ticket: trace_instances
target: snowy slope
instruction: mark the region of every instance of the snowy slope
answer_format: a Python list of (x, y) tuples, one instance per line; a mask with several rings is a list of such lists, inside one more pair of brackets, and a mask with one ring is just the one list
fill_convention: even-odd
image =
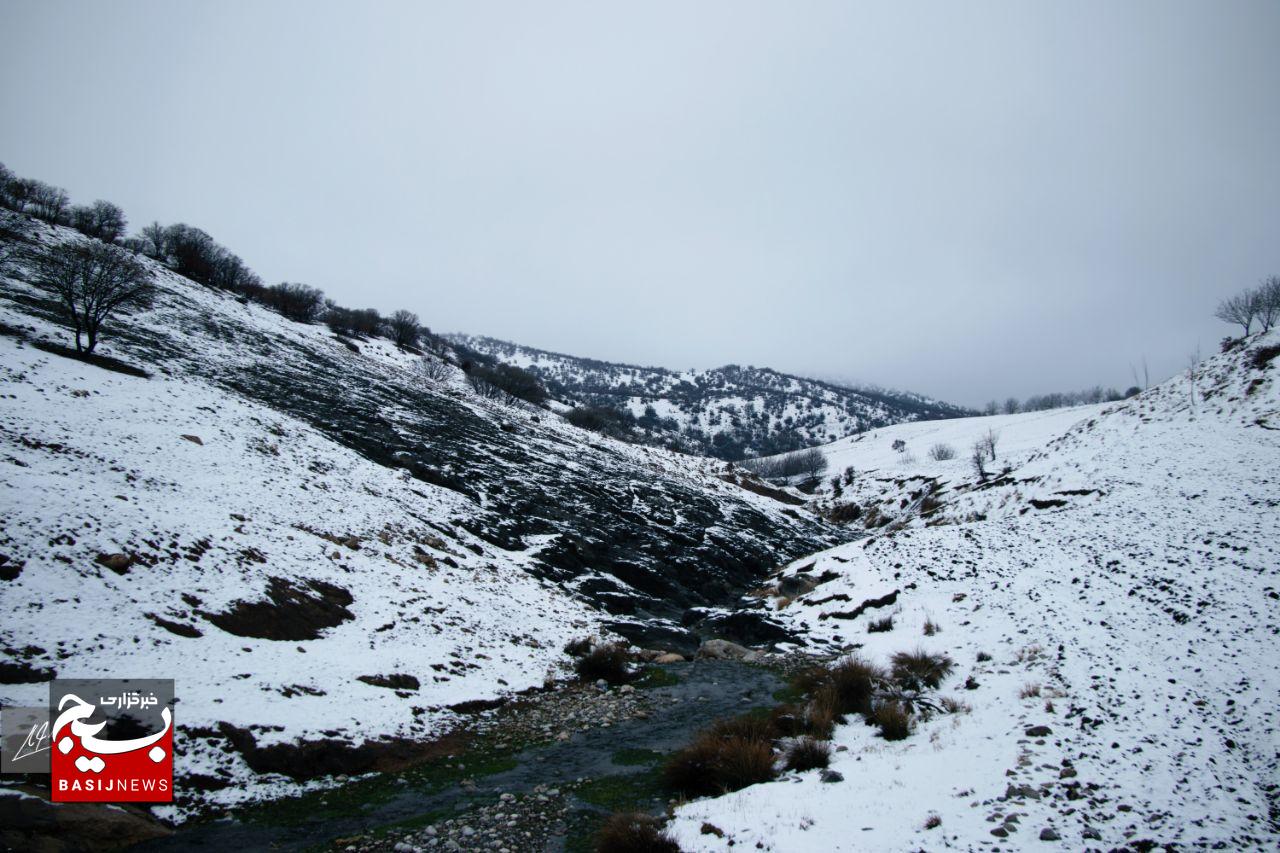
[(630, 412), (639, 422), (642, 438), (658, 445), (674, 444), (692, 452), (732, 459), (779, 452), (829, 441), (878, 426), (913, 420), (956, 417), (967, 413), (963, 409), (912, 393), (850, 388), (828, 382), (780, 373), (769, 369), (731, 365), (717, 368), (681, 371), (604, 362), (559, 354), (481, 336), (455, 334), (446, 337), (459, 345), (534, 372), (568, 405), (605, 405)]
[[(563, 665), (566, 640), (607, 629), (659, 644), (696, 644), (697, 622), (679, 623), (687, 608), (730, 602), (778, 564), (841, 537), (804, 513), (719, 479), (719, 464), (651, 448), (620, 444), (574, 428), (550, 413), (502, 406), (473, 396), (458, 371), (442, 382), (426, 378), (414, 357), (381, 340), (340, 341), (321, 326), (302, 325), (156, 268), (159, 292), (154, 308), (114, 328), (99, 349), (151, 373), (142, 379), (39, 349), (39, 341), (67, 341), (45, 298), (15, 273), (0, 288), (0, 702), (42, 704), (48, 678), (99, 675), (170, 677), (177, 679), (180, 777), (201, 778), (177, 789), (222, 802), (286, 787), (283, 777), (251, 771), (238, 730), (250, 732), (258, 747), (306, 741), (343, 745), (397, 738), (420, 742), (449, 728), (455, 702), (490, 699), (538, 684)], [(82, 239), (65, 230), (33, 224), (39, 242)]]
[[(783, 574), (835, 572), (836, 577), (784, 606), (778, 616), (816, 638), (884, 662), (892, 652), (919, 648), (949, 654), (958, 666), (940, 691), (970, 705), (972, 712), (934, 717), (904, 741), (889, 744), (860, 722), (838, 728), (832, 764), (845, 781), (824, 785), (814, 771), (679, 808), (676, 829), (689, 851), (760, 847), (767, 850), (902, 850), (951, 848), (1146, 849), (1145, 843), (1273, 849), (1280, 837), (1277, 795), (1280, 602), (1280, 333), (1203, 363), (1192, 382), (1182, 375), (1127, 402), (1102, 407), (1031, 453), (1019, 447), (1012, 475), (984, 489), (954, 473), (933, 527), (916, 523), (798, 561)], [(897, 603), (845, 619), (860, 603), (897, 590)], [(893, 631), (868, 634), (868, 622), (893, 614)], [(906, 425), (897, 428), (909, 443), (933, 439)], [(724, 840), (699, 832), (704, 820), (726, 831)], [(1012, 421), (1004, 426), (1012, 447), (1020, 444)], [(1048, 726), (1049, 735), (1026, 734), (1034, 726)], [(942, 629), (925, 637), (926, 619)]]

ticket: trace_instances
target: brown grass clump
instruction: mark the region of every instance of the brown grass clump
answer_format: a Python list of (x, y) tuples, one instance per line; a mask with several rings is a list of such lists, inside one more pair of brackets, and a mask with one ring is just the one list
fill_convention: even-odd
[(1028, 683), (1022, 687), (1019, 693), (1019, 697), (1023, 699), (1034, 698), (1038, 698), (1041, 694), (1041, 685), (1037, 683)]
[(785, 766), (787, 770), (798, 772), (808, 770), (828, 767), (830, 759), (831, 748), (829, 743), (810, 737), (802, 737), (793, 743), (787, 751), (786, 755)]
[(584, 681), (593, 682), (602, 679), (611, 684), (621, 684), (629, 680), (632, 675), (628, 662), (629, 656), (625, 648), (619, 644), (611, 644), (598, 647), (579, 657), (575, 663), (575, 670), (579, 678)]
[(925, 636), (933, 636), (941, 632), (941, 627), (930, 618), (927, 618), (923, 627), (923, 632)]
[(887, 616), (880, 619), (871, 621), (868, 625), (868, 633), (879, 633), (892, 631), (894, 626), (894, 620), (892, 616)]
[(913, 726), (910, 713), (904, 705), (894, 701), (888, 701), (880, 704), (875, 708), (871, 716), (870, 721), (879, 728), (883, 739), (892, 741), (904, 739), (910, 735)]
[(936, 689), (953, 670), (955, 665), (949, 656), (942, 654), (932, 654), (918, 649), (911, 652), (897, 652), (891, 657), (893, 679), (904, 689), (919, 690), (926, 688)]
[(663, 769), (663, 782), (669, 790), (687, 797), (712, 796), (739, 789), (775, 778), (772, 739), (764, 735), (775, 731), (767, 719), (743, 716), (720, 722), (702, 733), (688, 746), (674, 754)]
[(611, 815), (595, 836), (595, 850), (599, 853), (680, 853), (680, 848), (672, 836), (664, 830), (657, 818), (647, 814), (635, 812), (623, 812)]

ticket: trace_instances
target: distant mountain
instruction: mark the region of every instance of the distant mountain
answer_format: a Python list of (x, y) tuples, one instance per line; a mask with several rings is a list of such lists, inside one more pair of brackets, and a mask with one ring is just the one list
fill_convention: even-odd
[(542, 380), (553, 397), (569, 406), (605, 406), (625, 412), (634, 420), (634, 429), (642, 441), (729, 460), (778, 453), (824, 443), (867, 430), (903, 422), (951, 418), (974, 414), (965, 409), (912, 393), (847, 387), (839, 384), (780, 373), (771, 369), (730, 365), (712, 369), (680, 371), (607, 362), (546, 351), (483, 336), (454, 334), (444, 336), (464, 354), (468, 351), (530, 370)]

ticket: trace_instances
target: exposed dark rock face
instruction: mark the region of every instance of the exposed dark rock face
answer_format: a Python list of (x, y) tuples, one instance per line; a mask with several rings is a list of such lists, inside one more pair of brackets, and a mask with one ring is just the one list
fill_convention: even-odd
[(296, 641), (317, 639), (325, 628), (333, 627), (355, 617), (347, 608), (354, 600), (347, 590), (332, 584), (313, 580), (299, 584), (277, 577), (270, 578), (266, 601), (238, 601), (223, 613), (201, 613), (206, 619), (225, 631), (239, 636), (278, 640)]
[[(225, 295), (213, 305), (186, 297), (189, 282), (166, 280), (147, 324), (122, 324), (113, 331), (110, 349), (153, 372), (198, 378), (301, 421), (374, 462), (407, 471), (415, 479), (465, 495), (475, 507), (463, 517), (436, 521), (456, 524), (498, 549), (526, 551), (530, 537), (552, 535), (528, 564), (532, 572), (560, 585), (572, 582), (583, 595), (622, 622), (677, 621), (688, 608), (729, 605), (779, 565), (847, 538), (848, 534), (808, 514), (754, 496), (709, 474), (696, 478), (669, 473), (644, 458), (645, 449), (624, 447), (587, 432), (552, 426), (553, 414), (528, 419), (405, 369), (354, 352), (326, 334), (294, 334), (273, 315)], [(266, 600), (240, 602), (226, 612), (201, 614), (216, 625), (238, 635), (287, 640), (306, 639), (350, 616), (342, 593), (283, 579), (272, 585)], [(20, 309), (52, 320), (53, 304), (25, 291), (11, 297)], [(688, 650), (697, 640), (687, 637), (666, 647)], [(502, 429), (518, 419), (517, 432)]]

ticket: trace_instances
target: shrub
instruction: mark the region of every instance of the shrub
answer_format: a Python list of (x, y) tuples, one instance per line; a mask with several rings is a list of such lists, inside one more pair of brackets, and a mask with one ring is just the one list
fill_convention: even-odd
[(986, 662), (992, 660), (992, 656), (988, 653), (980, 651), (977, 655), (976, 660), (979, 662)]
[(575, 664), (575, 670), (579, 678), (585, 681), (594, 682), (602, 679), (611, 684), (625, 683), (632, 675), (628, 662), (627, 650), (621, 644), (609, 644), (597, 647), (580, 657)]
[(924, 824), (924, 829), (929, 830), (934, 829), (941, 825), (942, 822), (940, 816), (936, 814), (930, 814)]
[(905, 689), (918, 690), (925, 688), (937, 688), (940, 684), (954, 669), (954, 662), (946, 654), (932, 654), (918, 649), (911, 652), (897, 652), (891, 658), (893, 680)]
[(932, 617), (927, 617), (923, 627), (923, 632), (925, 636), (933, 636), (936, 634), (941, 632), (941, 627), (930, 618)]
[(634, 812), (612, 813), (595, 836), (595, 850), (599, 853), (679, 853), (679, 846), (669, 833), (663, 829), (658, 819), (648, 814)]
[[(688, 797), (713, 796), (770, 780), (775, 777), (773, 749), (769, 741), (746, 736), (720, 734), (716, 730), (720, 723), (696, 737), (691, 744), (675, 753), (663, 768), (663, 782), (666, 787), (677, 794)], [(736, 724), (730, 723), (726, 730), (732, 730)]]
[(798, 772), (827, 767), (830, 761), (831, 749), (829, 743), (810, 737), (800, 737), (787, 749), (785, 764), (787, 770)]
[(884, 679), (884, 673), (880, 668), (857, 657), (849, 657), (830, 669), (830, 685), (834, 693), (836, 714), (840, 715), (853, 713), (862, 714), (870, 713), (871, 701), (876, 685)]
[(892, 616), (887, 616), (873, 621), (868, 624), (868, 633), (879, 633), (892, 631), (894, 626), (894, 620)]
[(802, 722), (803, 732), (820, 739), (828, 739), (833, 735), (835, 723), (844, 721), (838, 710), (838, 701), (834, 689), (829, 685), (820, 689), (806, 706)]
[(712, 736), (722, 739), (730, 739), (737, 738), (768, 743), (772, 743), (779, 735), (770, 716), (762, 716), (750, 713), (715, 721), (708, 730)]
[(862, 509), (857, 503), (834, 503), (824, 514), (828, 521), (841, 525), (850, 523), (859, 519), (862, 515)]
[(591, 651), (593, 646), (592, 638), (584, 637), (572, 640), (564, 646), (564, 652), (573, 657), (582, 657)]
[(734, 791), (756, 784), (772, 780), (775, 776), (773, 750), (769, 743), (741, 738), (732, 738), (722, 741), (718, 757), (717, 772), (720, 787), (725, 791)]
[(883, 739), (892, 741), (904, 739), (910, 735), (912, 728), (912, 722), (910, 713), (904, 705), (895, 701), (887, 701), (878, 705), (874, 710), (871, 716), (871, 722), (879, 728)]
[(301, 283), (283, 282), (266, 289), (263, 295), (264, 304), (280, 313), (287, 318), (298, 322), (311, 323), (317, 319), (324, 304), (323, 294), (320, 290)]
[(1037, 683), (1028, 683), (1022, 687), (1019, 693), (1019, 697), (1023, 699), (1036, 698), (1041, 695), (1041, 685)]
[(944, 713), (950, 714), (971, 713), (972, 709), (970, 705), (962, 701), (949, 696), (944, 696), (939, 702), (939, 706)]
[(565, 416), (567, 421), (577, 427), (621, 439), (631, 438), (636, 419), (629, 411), (614, 409), (607, 406), (580, 406), (568, 412)]
[(957, 453), (950, 445), (943, 443), (939, 443), (932, 446), (929, 451), (929, 457), (935, 461), (945, 461), (953, 459)]

